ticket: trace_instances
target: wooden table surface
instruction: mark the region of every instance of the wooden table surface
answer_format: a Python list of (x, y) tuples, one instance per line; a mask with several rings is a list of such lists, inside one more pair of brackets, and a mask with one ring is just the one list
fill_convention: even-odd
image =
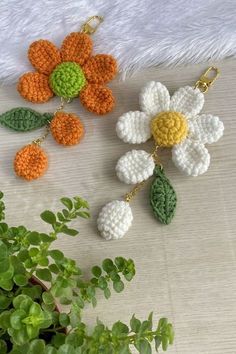
[[(42, 179), (28, 183), (14, 176), (12, 164), (16, 151), (39, 135), (39, 131), (28, 133), (15, 133), (4, 128), (0, 129), (0, 183), (7, 205), (7, 221), (13, 225), (24, 224), (32, 229), (46, 230), (48, 226), (40, 221), (39, 214), (44, 209), (59, 209), (59, 197), (79, 195), (87, 199), (90, 203), (92, 215), (91, 220), (80, 220), (74, 225), (80, 229), (79, 238), (63, 237), (58, 242), (61, 249), (69, 256), (76, 259), (87, 275), (91, 266), (100, 263), (106, 257), (113, 258), (120, 255), (133, 258), (136, 263), (137, 275), (121, 294), (114, 294), (108, 302), (100, 295), (98, 307), (93, 311), (89, 306), (84, 313), (89, 324), (93, 324), (97, 316), (109, 325), (117, 320), (128, 321), (134, 312), (143, 319), (153, 310), (155, 320), (160, 316), (167, 316), (174, 324), (176, 335), (175, 343), (168, 353), (174, 354), (236, 354), (236, 263), (235, 259), (236, 241), (235, 235), (236, 223), (236, 179), (235, 175), (236, 131), (236, 61), (228, 60), (216, 64), (221, 69), (221, 75), (207, 95), (203, 112), (219, 115), (225, 124), (225, 136), (218, 142), (210, 146), (211, 166), (207, 173), (197, 178), (184, 177), (173, 165), (168, 151), (163, 153), (162, 160), (168, 175), (178, 194), (178, 206), (175, 218), (170, 226), (162, 226), (153, 218), (148, 201), (148, 184), (139, 194), (132, 203), (134, 218), (133, 226), (125, 237), (118, 241), (108, 242), (99, 237), (96, 227), (97, 214), (104, 204), (121, 196), (130, 188), (119, 181), (114, 173), (117, 159), (132, 147), (118, 139), (115, 132), (116, 119), (123, 113), (129, 110), (138, 110), (138, 95), (143, 85), (150, 80), (162, 81), (172, 92), (180, 86), (194, 84), (208, 64), (177, 68), (152, 68), (137, 74), (124, 82), (117, 80), (111, 84), (117, 100), (117, 106), (113, 113), (104, 117), (97, 117), (86, 112), (76, 98), (66, 110), (79, 114), (84, 122), (87, 133), (80, 145), (70, 148), (59, 147), (50, 136), (43, 146), (48, 153), (50, 164), (48, 171)], [(44, 105), (32, 105), (22, 100), (14, 87), (0, 87), (0, 113), (17, 106), (27, 106), (43, 112), (55, 110), (59, 103), (57, 97)], [(150, 151), (151, 142), (136, 147)]]

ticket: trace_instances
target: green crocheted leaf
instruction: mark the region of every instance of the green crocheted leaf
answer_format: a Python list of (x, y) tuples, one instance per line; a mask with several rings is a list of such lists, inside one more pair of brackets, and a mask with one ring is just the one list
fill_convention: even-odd
[(154, 172), (154, 174), (156, 177), (151, 186), (150, 195), (150, 200), (151, 206), (155, 216), (161, 223), (165, 224), (169, 224), (172, 220), (174, 216), (176, 207), (177, 199), (175, 191), (167, 177), (165, 175), (162, 167), (156, 165)]
[(0, 124), (9, 128), (13, 130), (18, 131), (24, 132), (33, 130), (44, 126), (52, 119), (53, 115), (54, 114), (46, 113), (42, 114), (35, 111), (29, 108), (19, 107), (17, 107), (0, 115)]

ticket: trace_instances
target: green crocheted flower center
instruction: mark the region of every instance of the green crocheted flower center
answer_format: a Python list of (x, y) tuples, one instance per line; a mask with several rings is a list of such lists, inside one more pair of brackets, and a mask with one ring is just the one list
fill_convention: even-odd
[(50, 75), (50, 85), (54, 93), (58, 96), (65, 98), (72, 98), (78, 96), (80, 92), (86, 83), (86, 79), (82, 69), (79, 65), (73, 62), (65, 62), (58, 65)]

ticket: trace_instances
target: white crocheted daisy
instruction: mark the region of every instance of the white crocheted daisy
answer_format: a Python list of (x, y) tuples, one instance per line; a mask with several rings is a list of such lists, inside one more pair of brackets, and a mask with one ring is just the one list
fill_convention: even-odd
[[(224, 126), (218, 117), (208, 114), (199, 114), (203, 107), (204, 103), (204, 95), (199, 89), (188, 86), (178, 89), (171, 98), (167, 89), (162, 83), (151, 81), (143, 89), (140, 95), (140, 101), (141, 111), (129, 112), (122, 115), (118, 120), (116, 128), (117, 134), (123, 141), (132, 144), (138, 144), (146, 142), (149, 138), (153, 137), (156, 145), (162, 147), (172, 147), (172, 159), (177, 168), (188, 175), (193, 176), (197, 176), (207, 171), (210, 163), (210, 156), (205, 144), (210, 144), (217, 141), (223, 134)], [(126, 183), (136, 183), (146, 179), (152, 175), (154, 165), (151, 161), (151, 155), (140, 151), (134, 150), (121, 157), (118, 162), (116, 170), (119, 178)]]

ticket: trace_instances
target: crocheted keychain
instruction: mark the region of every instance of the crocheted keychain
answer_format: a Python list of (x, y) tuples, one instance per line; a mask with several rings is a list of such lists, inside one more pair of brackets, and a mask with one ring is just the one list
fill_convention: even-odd
[(20, 77), (18, 84), (18, 90), (21, 96), (32, 103), (42, 103), (46, 102), (55, 95), (61, 97), (61, 103), (57, 110), (52, 114), (47, 113), (41, 114), (29, 108), (19, 107), (6, 112), (0, 116), (0, 124), (17, 131), (27, 131), (46, 126), (46, 131), (44, 135), (25, 146), (16, 153), (14, 164), (14, 168), (17, 175), (27, 180), (33, 180), (43, 175), (48, 165), (47, 155), (40, 146), (50, 132), (57, 143), (67, 146), (78, 144), (84, 135), (84, 127), (78, 116), (73, 113), (67, 113), (62, 110), (74, 97), (79, 97), (82, 104), (89, 111), (99, 115), (106, 114), (113, 109), (115, 101), (111, 90), (104, 85), (114, 78), (117, 72), (117, 62), (111, 55), (103, 54), (91, 55), (93, 45), (90, 35), (94, 33), (99, 25), (104, 19), (99, 16), (92, 16), (87, 22), (83, 24), (80, 32), (71, 33), (64, 39), (60, 51), (54, 44), (47, 40), (39, 40), (32, 43), (29, 48), (28, 55), (29, 60), (36, 70), (35, 72), (29, 72)]
[(200, 78), (193, 87), (188, 86), (178, 89), (171, 98), (167, 88), (160, 82), (151, 81), (142, 90), (140, 96), (141, 111), (129, 112), (122, 115), (118, 120), (116, 127), (118, 137), (127, 143), (134, 144), (144, 143), (152, 137), (156, 145), (151, 154), (143, 150), (133, 150), (128, 152), (120, 158), (116, 166), (116, 172), (119, 179), (126, 184), (132, 184), (136, 186), (120, 200), (113, 201), (104, 206), (99, 215), (97, 222), (101, 236), (107, 240), (118, 239), (124, 236), (131, 226), (133, 218), (130, 202), (149, 177), (154, 176), (150, 192), (150, 204), (156, 218), (163, 224), (169, 224), (174, 216), (177, 200), (176, 194), (164, 172), (164, 168), (160, 162), (158, 153), (160, 148), (172, 148), (172, 159), (177, 168), (182, 172), (190, 176), (197, 176), (206, 172), (210, 163), (210, 156), (205, 144), (210, 144), (217, 141), (223, 134), (224, 126), (218, 117), (208, 114), (199, 114), (204, 104), (204, 95), (220, 73), (216, 67), (210, 67)]

